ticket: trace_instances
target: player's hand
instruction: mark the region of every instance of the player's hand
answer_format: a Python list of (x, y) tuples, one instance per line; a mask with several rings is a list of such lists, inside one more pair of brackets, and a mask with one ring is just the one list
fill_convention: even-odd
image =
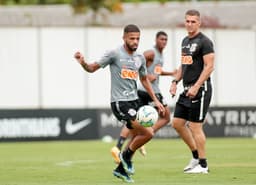
[(155, 102), (157, 109), (160, 115), (163, 116), (165, 115), (165, 109), (163, 105), (158, 101), (156, 102)]
[(175, 83), (171, 83), (170, 90), (169, 91), (172, 97), (174, 97), (176, 94), (177, 88), (177, 84)]
[(85, 64), (84, 57), (79, 51), (74, 54), (74, 58), (82, 65)]
[(82, 55), (78, 50), (74, 55), (74, 58), (78, 60), (79, 60)]
[(186, 94), (186, 96), (188, 96), (190, 98), (194, 98), (197, 94), (200, 87), (199, 85), (199, 87), (195, 85), (194, 85), (190, 87)]

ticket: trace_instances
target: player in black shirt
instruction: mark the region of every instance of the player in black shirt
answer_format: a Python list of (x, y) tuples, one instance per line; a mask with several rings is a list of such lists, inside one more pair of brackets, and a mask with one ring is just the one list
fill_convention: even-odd
[(206, 138), (203, 129), (203, 123), (210, 104), (212, 93), (212, 89), (210, 76), (214, 67), (214, 51), (212, 42), (199, 30), (200, 26), (200, 13), (196, 10), (188, 10), (185, 15), (185, 25), (188, 35), (182, 40), (182, 49), (181, 64), (176, 77), (172, 82), (170, 92), (173, 97), (176, 94), (177, 84), (181, 79), (183, 82), (184, 91), (180, 95), (175, 107), (174, 115), (172, 125), (173, 126), (190, 149), (193, 157), (184, 169), (184, 173), (208, 173), (208, 169), (205, 151), (205, 146)]

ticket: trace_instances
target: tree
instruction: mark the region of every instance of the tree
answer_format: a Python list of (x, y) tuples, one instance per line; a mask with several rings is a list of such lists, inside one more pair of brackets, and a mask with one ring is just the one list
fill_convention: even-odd
[(79, 14), (81, 13), (85, 13), (89, 10), (92, 10), (93, 12), (93, 22), (94, 24), (97, 23), (97, 16), (100, 16), (100, 10), (103, 9), (104, 9), (110, 12), (122, 12), (122, 5), (121, 0), (72, 0), (72, 5), (74, 9), (75, 13)]

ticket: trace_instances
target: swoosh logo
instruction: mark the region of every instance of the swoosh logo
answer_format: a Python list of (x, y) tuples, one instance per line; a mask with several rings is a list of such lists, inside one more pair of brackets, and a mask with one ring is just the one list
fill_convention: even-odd
[(193, 100), (190, 102), (195, 103), (199, 101), (200, 100)]
[(91, 124), (92, 120), (91, 118), (86, 119), (75, 123), (73, 123), (71, 118), (68, 118), (66, 122), (65, 129), (67, 134), (68, 133), (70, 135), (74, 134), (90, 124)]

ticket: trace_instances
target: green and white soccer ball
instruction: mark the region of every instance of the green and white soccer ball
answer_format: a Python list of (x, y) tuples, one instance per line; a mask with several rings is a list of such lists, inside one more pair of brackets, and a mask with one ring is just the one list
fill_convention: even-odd
[(137, 112), (137, 116), (136, 118), (139, 123), (143, 126), (146, 127), (150, 127), (154, 125), (158, 119), (158, 113), (154, 107), (147, 105), (140, 107), (138, 111)]

